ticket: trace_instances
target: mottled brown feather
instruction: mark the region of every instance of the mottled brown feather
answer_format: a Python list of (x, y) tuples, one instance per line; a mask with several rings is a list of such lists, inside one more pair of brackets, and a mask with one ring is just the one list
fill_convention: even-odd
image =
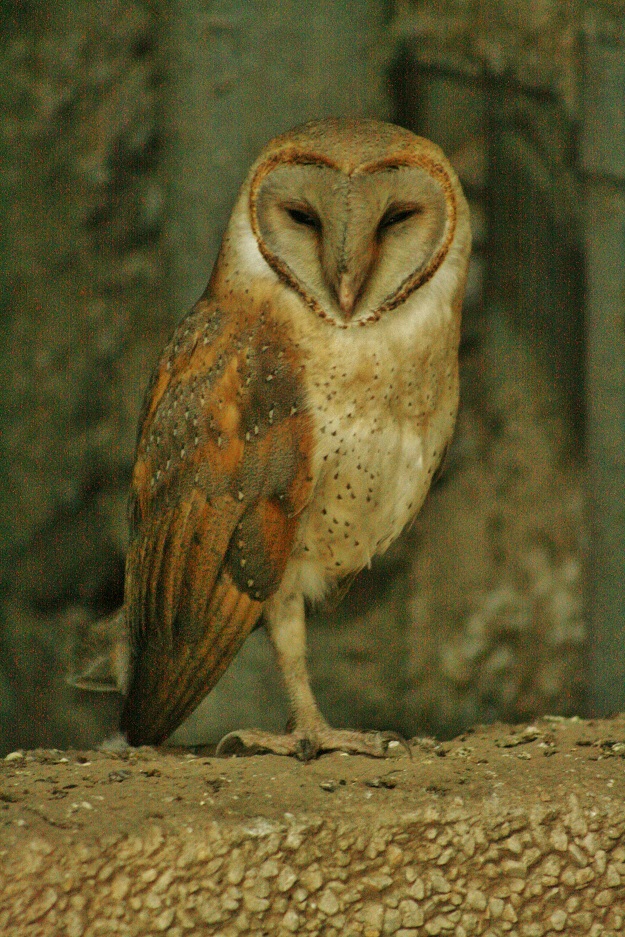
[(131, 643), (131, 679), (121, 722), (131, 744), (155, 744), (165, 739), (213, 687), (259, 619), (264, 601), (277, 590), (289, 557), (300, 513), (310, 497), (312, 433), (299, 381), (298, 354), (275, 324), (268, 323), (261, 309), (227, 315), (208, 299), (204, 299), (177, 329), (154, 375), (143, 410), (131, 495), (131, 539), (126, 572), (126, 614)]

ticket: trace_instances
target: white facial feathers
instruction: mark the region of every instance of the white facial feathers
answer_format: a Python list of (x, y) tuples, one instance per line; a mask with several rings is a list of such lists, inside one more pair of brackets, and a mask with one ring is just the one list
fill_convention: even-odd
[(420, 165), (377, 165), (348, 173), (322, 160), (312, 161), (306, 162), (278, 162), (263, 173), (258, 184), (251, 183), (250, 210), (260, 250), (271, 267), (326, 318), (341, 326), (379, 319), (382, 313), (397, 306), (424, 281), (430, 278), (446, 256), (456, 223), (456, 199), (451, 184), (439, 166), (437, 174)]

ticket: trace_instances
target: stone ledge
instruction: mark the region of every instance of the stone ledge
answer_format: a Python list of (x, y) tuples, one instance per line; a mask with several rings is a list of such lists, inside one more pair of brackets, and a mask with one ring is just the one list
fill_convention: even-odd
[(162, 933), (175, 937), (308, 934), (418, 937), (422, 935), (552, 937), (558, 934), (618, 937), (625, 928), (625, 716), (605, 721), (543, 719), (528, 727), (493, 726), (476, 730), (448, 743), (414, 740), (412, 760), (404, 755), (383, 762), (334, 754), (307, 765), (273, 756), (221, 759), (166, 750), (141, 749), (122, 755), (49, 751), (14, 753), (0, 764), (0, 934), (79, 937), (114, 934), (130, 937)]

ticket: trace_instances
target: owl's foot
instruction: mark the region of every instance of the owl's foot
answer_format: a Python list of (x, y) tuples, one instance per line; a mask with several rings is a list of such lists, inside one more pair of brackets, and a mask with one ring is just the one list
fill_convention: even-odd
[(366, 732), (334, 729), (328, 726), (311, 731), (295, 730), (286, 734), (274, 734), (256, 730), (238, 730), (231, 732), (222, 738), (216, 749), (216, 755), (271, 753), (281, 755), (294, 756), (302, 761), (310, 761), (323, 752), (340, 751), (351, 754), (362, 754), (372, 757), (385, 757), (392, 754), (402, 746), (412, 756), (408, 743), (397, 733), (376, 731)]

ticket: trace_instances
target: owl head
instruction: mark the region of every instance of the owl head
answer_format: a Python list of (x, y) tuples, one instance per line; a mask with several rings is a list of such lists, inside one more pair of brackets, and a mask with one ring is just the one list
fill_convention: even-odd
[(435, 277), (441, 281), (450, 274), (456, 283), (459, 265), (464, 272), (470, 248), (469, 210), (455, 172), (441, 150), (431, 142), (395, 125), (368, 120), (329, 119), (310, 122), (272, 140), (254, 163), (243, 186), (224, 239), (219, 265), (252, 267), (254, 275), (278, 280), (296, 294), (315, 315), (340, 328), (366, 325), (393, 311)]

